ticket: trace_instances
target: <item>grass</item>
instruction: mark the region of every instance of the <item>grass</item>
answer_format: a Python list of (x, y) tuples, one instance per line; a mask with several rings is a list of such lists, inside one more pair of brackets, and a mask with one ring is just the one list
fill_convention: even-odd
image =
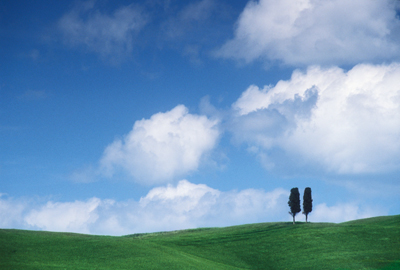
[(117, 237), (4, 229), (0, 231), (0, 269), (386, 269), (400, 269), (400, 215), (371, 218), (338, 224), (324, 223), (282, 223), (262, 223), (220, 228), (207, 228), (160, 233), (140, 234)]

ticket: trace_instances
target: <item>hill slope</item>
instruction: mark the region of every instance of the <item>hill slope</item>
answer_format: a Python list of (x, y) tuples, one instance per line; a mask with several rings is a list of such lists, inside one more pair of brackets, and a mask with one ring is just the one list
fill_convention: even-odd
[(211, 228), (147, 234), (140, 234), (120, 237), (14, 230), (0, 230), (0, 269), (388, 269), (400, 269), (400, 215), (360, 220), (338, 224), (322, 223), (298, 223), (294, 226), (290, 223), (263, 223), (220, 228)]

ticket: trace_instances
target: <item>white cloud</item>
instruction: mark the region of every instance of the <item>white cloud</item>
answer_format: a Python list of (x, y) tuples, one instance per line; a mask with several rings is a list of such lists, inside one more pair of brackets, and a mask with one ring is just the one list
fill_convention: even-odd
[[(29, 229), (107, 235), (123, 235), (139, 233), (176, 230), (192, 228), (228, 226), (264, 222), (292, 221), (292, 217), (288, 213), (287, 201), (289, 196), (289, 191), (281, 188), (277, 188), (268, 192), (258, 189), (247, 189), (239, 191), (234, 190), (225, 192), (209, 187), (203, 184), (195, 184), (182, 179), (177, 185), (170, 185), (153, 188), (143, 197), (138, 200), (118, 201), (106, 199), (102, 200), (94, 197), (85, 201), (63, 202), (50, 201), (44, 204), (39, 201), (32, 200), (28, 203), (22, 199), (13, 199), (0, 197), (0, 228), (6, 228)], [(340, 222), (388, 214), (387, 209), (372, 207), (368, 204), (360, 202), (344, 202), (330, 206), (325, 203), (315, 204), (309, 216), (309, 222)], [(296, 221), (305, 221), (305, 216), (301, 214), (296, 216)]]
[(341, 174), (347, 174), (392, 172), (400, 169), (400, 64), (396, 63), (389, 65), (358, 65), (346, 72), (339, 68), (322, 69), (318, 67), (310, 67), (305, 74), (296, 70), (289, 81), (279, 81), (275, 86), (267, 86), (262, 89), (251, 85), (233, 105), (236, 114), (232, 121), (232, 129), (237, 140), (247, 142), (253, 151), (259, 154), (270, 169), (279, 163), (279, 158), (284, 157), (285, 166), (306, 164), (318, 165), (326, 171)]
[(358, 219), (373, 217), (374, 216), (385, 215), (388, 213), (382, 213), (382, 210), (378, 211), (370, 208), (363, 209), (355, 203), (345, 203), (339, 204), (332, 206), (328, 206), (324, 203), (315, 206), (313, 210), (310, 214), (309, 219), (313, 222), (333, 222), (337, 223), (342, 222)]
[(101, 200), (97, 198), (92, 198), (86, 201), (62, 202), (48, 202), (44, 205), (34, 206), (24, 203), (22, 207), (15, 203), (9, 203), (5, 200), (0, 198), (0, 206), (3, 213), (14, 213), (6, 220), (2, 219), (1, 227), (10, 227), (24, 229), (39, 229), (43, 230), (97, 234), (122, 235), (144, 232), (150, 232), (203, 227), (226, 226), (239, 224), (282, 220), (287, 219), (287, 199), (290, 192), (280, 188), (267, 192), (262, 190), (248, 189), (240, 191), (223, 192), (209, 187), (203, 184), (194, 184), (182, 179), (175, 187), (171, 185), (154, 188), (138, 201), (131, 200), (123, 202), (119, 202), (112, 200)]
[(205, 116), (189, 114), (187, 109), (184, 105), (179, 105), (170, 111), (153, 115), (150, 119), (145, 119), (135, 122), (133, 129), (123, 140), (116, 140), (105, 149), (101, 162), (101, 166), (104, 173), (109, 176), (113, 175), (121, 168), (126, 171), (139, 182), (146, 184), (154, 184), (169, 181), (186, 174), (197, 169), (201, 161), (201, 158), (215, 146), (220, 133), (218, 129), (218, 121), (209, 119)]
[(24, 211), (28, 204), (23, 200), (15, 200), (11, 198), (6, 198), (5, 194), (0, 194), (0, 228), (12, 228), (16, 226), (22, 222), (23, 218)]
[(93, 1), (88, 1), (63, 16), (59, 21), (58, 26), (63, 36), (65, 42), (73, 46), (82, 46), (112, 60), (121, 60), (120, 58), (125, 57), (131, 52), (134, 44), (137, 33), (141, 31), (147, 22), (147, 17), (139, 7), (133, 5), (123, 6), (116, 10), (111, 14), (105, 14), (96, 9)]
[(85, 202), (79, 201), (62, 203), (58, 202), (50, 202), (36, 210), (32, 210), (24, 219), (27, 224), (35, 228), (38, 228), (49, 231), (69, 232), (86, 233), (90, 233), (89, 226), (97, 221), (98, 217), (96, 210), (101, 203), (101, 200), (97, 198), (93, 198)]
[(155, 224), (153, 220), (160, 220), (164, 227), (168, 226), (169, 229), (180, 228), (188, 228), (218, 226), (224, 226), (237, 224), (259, 222), (269, 220), (275, 220), (286, 212), (281, 210), (286, 206), (286, 201), (289, 194), (288, 191), (281, 189), (276, 189), (270, 192), (265, 192), (262, 190), (249, 189), (238, 191), (221, 192), (202, 184), (193, 184), (184, 180), (179, 182), (176, 187), (172, 186), (155, 188), (148, 193), (148, 195), (140, 200), (140, 205), (145, 212), (145, 216), (151, 218), (147, 228), (153, 227), (153, 231), (162, 229), (159, 224)]
[(166, 201), (173, 202), (173, 207), (174, 211), (179, 213), (183, 212), (190, 211), (198, 205), (201, 198), (207, 194), (208, 194), (212, 197), (218, 197), (220, 194), (220, 192), (205, 185), (201, 184), (196, 185), (191, 183), (186, 180), (181, 180), (176, 187), (169, 185), (166, 187), (158, 187), (154, 188), (143, 198), (141, 198), (140, 203), (143, 207), (156, 201), (161, 203)]
[(238, 20), (234, 39), (230, 40), (219, 50), (218, 55), (224, 57), (230, 57), (244, 60), (248, 62), (258, 59), (265, 59), (271, 61), (280, 61), (289, 65), (332, 64), (338, 65), (345, 64), (354, 64), (366, 61), (377, 61), (398, 59), (400, 50), (399, 37), (400, 21), (396, 15), (396, 8), (400, 7), (395, 1), (385, 0), (380, 1), (370, 0), (356, 0), (352, 1), (338, 0), (327, 1), (323, 0), (304, 0), (296, 1), (284, 0), (280, 1), (270, 0), (262, 0), (258, 1), (250, 1), (243, 11)]
[[(176, 187), (169, 184), (167, 187), (158, 187), (153, 189), (144, 197), (139, 200), (140, 218), (146, 224), (146, 228), (152, 231), (181, 229), (186, 228), (193, 228), (197, 227), (212, 209), (215, 205), (221, 193), (220, 191), (211, 188), (203, 184), (196, 185), (182, 179)], [(158, 219), (158, 222), (153, 222)]]

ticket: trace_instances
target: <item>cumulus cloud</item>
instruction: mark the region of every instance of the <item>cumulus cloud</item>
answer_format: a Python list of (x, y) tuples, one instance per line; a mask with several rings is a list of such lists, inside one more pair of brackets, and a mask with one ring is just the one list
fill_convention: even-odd
[(270, 192), (266, 192), (262, 190), (249, 189), (238, 191), (221, 192), (202, 184), (193, 184), (187, 181), (181, 180), (176, 187), (172, 186), (155, 188), (148, 193), (146, 197), (142, 198), (140, 202), (141, 207), (145, 208), (147, 213), (158, 213), (152, 219), (158, 218), (163, 221), (162, 223), (181, 228), (212, 226), (224, 226), (246, 222), (250, 223), (268, 220), (273, 220), (279, 212), (281, 206), (285, 207), (285, 202), (288, 195), (288, 191), (281, 189), (276, 189)]
[(347, 72), (337, 67), (325, 69), (318, 67), (310, 67), (306, 72), (294, 71), (290, 80), (278, 82), (275, 86), (265, 86), (262, 90), (255, 86), (250, 86), (233, 105), (235, 115), (232, 120), (231, 127), (237, 141), (248, 143), (250, 150), (258, 154), (268, 168), (273, 168), (280, 163), (279, 158), (284, 156), (283, 160), (287, 163), (319, 165), (324, 171), (342, 174), (377, 173), (392, 172), (400, 169), (400, 64), (395, 63), (388, 65), (358, 65)]
[(98, 219), (98, 215), (95, 210), (100, 206), (101, 200), (97, 198), (93, 198), (85, 202), (79, 201), (62, 203), (58, 202), (49, 202), (45, 205), (37, 209), (32, 210), (24, 219), (26, 223), (34, 228), (37, 228), (49, 231), (76, 232), (83, 233), (90, 233), (89, 226)]
[(186, 174), (197, 169), (203, 156), (208, 152), (214, 148), (220, 133), (218, 129), (218, 121), (209, 119), (205, 116), (189, 114), (187, 109), (184, 105), (179, 105), (170, 111), (153, 115), (150, 119), (145, 119), (135, 122), (132, 130), (121, 140), (116, 140), (105, 149), (101, 162), (101, 169), (105, 175), (111, 176), (122, 170), (127, 172), (134, 177), (136, 181), (146, 184), (154, 184), (169, 181)]
[(340, 203), (333, 206), (328, 206), (324, 203), (315, 206), (313, 210), (310, 214), (312, 218), (313, 222), (333, 222), (337, 223), (342, 222), (358, 219), (368, 218), (374, 216), (385, 215), (388, 213), (383, 213), (382, 210), (378, 211), (369, 207), (365, 208), (361, 208), (360, 206), (355, 203)]
[(240, 59), (249, 62), (258, 59), (282, 62), (289, 65), (308, 65), (312, 64), (329, 65), (354, 64), (366, 61), (377, 61), (398, 59), (400, 50), (399, 41), (400, 21), (395, 11), (400, 7), (396, 1), (384, 0), (380, 1), (370, 0), (358, 0), (354, 1), (336, 0), (329, 1), (319, 0), (306, 0), (296, 1), (284, 0), (280, 1), (270, 0), (261, 0), (259, 1), (250, 1), (241, 14), (238, 20), (234, 38), (226, 43), (218, 52), (218, 56)]
[(58, 23), (58, 27), (63, 36), (63, 40), (68, 44), (72, 46), (81, 46), (91, 51), (98, 53), (103, 57), (109, 58), (112, 60), (120, 60), (121, 57), (125, 57), (131, 52), (135, 42), (136, 35), (141, 31), (148, 21), (147, 17), (139, 7), (133, 5), (123, 6), (117, 9), (111, 14), (105, 14), (95, 7), (95, 1), (87, 1), (63, 16)]
[(15, 200), (11, 198), (9, 198), (4, 194), (0, 193), (0, 227), (3, 228), (12, 228), (21, 224), (23, 219), (24, 212), (28, 205), (28, 202), (27, 202), (23, 200)]
[(33, 206), (25, 203), (22, 208), (17, 204), (11, 204), (5, 199), (0, 199), (0, 206), (3, 213), (15, 213), (0, 224), (3, 228), (11, 225), (15, 228), (98, 234), (120, 235), (136, 233), (172, 230), (202, 227), (225, 226), (238, 224), (281, 220), (287, 218), (286, 209), (289, 192), (280, 188), (267, 192), (262, 190), (250, 189), (224, 192), (214, 189), (203, 184), (194, 184), (182, 179), (175, 187), (171, 185), (154, 188), (138, 201), (130, 200), (122, 202), (92, 198), (85, 201), (63, 202), (56, 202), (50, 201), (43, 205)]

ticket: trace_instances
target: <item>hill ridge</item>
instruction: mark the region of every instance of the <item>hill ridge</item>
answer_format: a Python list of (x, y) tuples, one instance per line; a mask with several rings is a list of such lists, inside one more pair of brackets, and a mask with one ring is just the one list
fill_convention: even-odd
[(277, 222), (257, 223), (215, 228), (204, 228), (119, 236), (108, 236), (9, 229), (0, 229), (0, 269), (170, 269), (388, 269), (400, 269), (400, 215), (369, 218), (340, 223), (298, 223), (294, 225), (290, 222)]

